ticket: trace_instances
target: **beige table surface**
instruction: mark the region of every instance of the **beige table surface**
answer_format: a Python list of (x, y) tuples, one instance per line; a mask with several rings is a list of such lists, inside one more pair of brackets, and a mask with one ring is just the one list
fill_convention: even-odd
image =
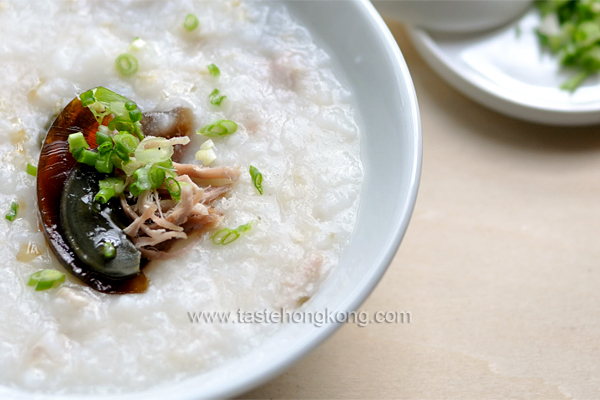
[(499, 115), (462, 96), (434, 74), (413, 49), (399, 23), (388, 21), (410, 68), (420, 103), (424, 143), (424, 160), (420, 192), (412, 221), (399, 251), (382, 281), (361, 309), (373, 312), (380, 310), (411, 311), (412, 323), (342, 327), (333, 337), (277, 379), (249, 393), (243, 398), (388, 398), (431, 399), (450, 398), (481, 399), (485, 398), (580, 399), (600, 398), (600, 127), (575, 129), (538, 126)]

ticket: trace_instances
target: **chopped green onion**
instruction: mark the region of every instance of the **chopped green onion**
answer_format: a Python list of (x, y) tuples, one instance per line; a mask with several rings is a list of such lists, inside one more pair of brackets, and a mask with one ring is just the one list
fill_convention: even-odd
[(179, 201), (181, 198), (181, 186), (179, 182), (174, 178), (169, 176), (166, 180), (166, 185), (169, 192), (172, 198)]
[(239, 227), (235, 229), (241, 233), (244, 233), (250, 230), (255, 223), (255, 221), (252, 221), (240, 226)]
[(200, 145), (200, 150), (196, 153), (195, 158), (203, 163), (203, 165), (207, 166), (213, 162), (216, 158), (216, 155), (213, 149), (215, 147), (213, 142), (210, 138)]
[(18, 202), (14, 201), (11, 204), (11, 208), (10, 210), (5, 216), (6, 219), (12, 222), (13, 221), (16, 219), (19, 207), (19, 206)]
[(129, 111), (132, 111), (137, 109), (137, 105), (136, 103), (132, 101), (127, 101), (129, 102), (125, 103), (125, 109)]
[(94, 89), (94, 95), (98, 102), (99, 102), (106, 106), (110, 106), (114, 104), (122, 103), (123, 105), (129, 102), (130, 100), (123, 96), (122, 96), (111, 90), (101, 86)]
[(155, 189), (161, 186), (163, 183), (165, 179), (166, 175), (165, 170), (160, 167), (153, 165), (148, 173), (148, 177), (152, 188)]
[(199, 21), (197, 17), (193, 14), (188, 14), (185, 19), (184, 25), (183, 25), (186, 30), (191, 31), (195, 30), (199, 25)]
[(106, 116), (111, 114), (115, 117), (109, 123), (108, 128), (102, 126), (98, 129), (107, 134), (109, 130), (127, 131), (143, 139), (143, 135), (141, 131), (140, 113), (136, 112), (137, 106), (135, 103), (120, 95), (110, 90), (103, 87), (96, 87), (92, 92), (96, 101), (87, 107), (92, 112), (99, 123), (102, 123)]
[(99, 145), (101, 145), (105, 143), (109, 143), (112, 147), (112, 140), (111, 136), (99, 130), (96, 134), (96, 143)]
[(113, 170), (114, 165), (111, 159), (112, 157), (112, 151), (105, 153), (98, 153), (98, 155), (95, 163), (95, 167), (98, 172), (105, 173), (111, 173)]
[(120, 159), (125, 162), (128, 162), (130, 159), (129, 155), (130, 153), (124, 148), (122, 144), (121, 145), (120, 143), (115, 145), (115, 153), (119, 159)]
[(122, 194), (125, 188), (125, 183), (121, 178), (117, 177), (109, 177), (99, 181), (99, 187), (102, 188), (110, 188), (114, 190), (115, 190), (115, 194), (118, 195)]
[(108, 188), (101, 188), (94, 198), (95, 201), (101, 204), (106, 204), (111, 198), (115, 196), (115, 192), (114, 189)]
[(116, 130), (120, 132), (126, 132), (131, 133), (135, 130), (134, 123), (120, 119), (114, 118), (116, 119), (111, 120), (108, 125), (108, 129), (112, 131)]
[(202, 149), (197, 152), (195, 156), (196, 160), (201, 161), (205, 167), (209, 165), (216, 159), (216, 155), (214, 151), (214, 150), (211, 149), (205, 150)]
[(133, 175), (136, 170), (144, 165), (145, 164), (141, 163), (134, 159), (130, 159), (129, 161), (124, 161), (122, 162), (120, 167), (127, 176), (129, 177), (133, 176)]
[(88, 90), (90, 91), (85, 92), (80, 95), (80, 99), (82, 103), (83, 107), (87, 107), (92, 104), (96, 102), (96, 97), (95, 99), (93, 90)]
[(216, 77), (220, 76), (220, 70), (214, 63), (207, 66), (209, 73), (214, 77)]
[(115, 66), (118, 72), (123, 75), (127, 77), (133, 75), (138, 70), (139, 64), (137, 58), (132, 55), (127, 53), (123, 53), (117, 57), (115, 62)]
[(226, 245), (236, 240), (240, 237), (242, 233), (249, 231), (253, 227), (254, 222), (250, 222), (240, 226), (234, 229), (225, 228), (215, 233), (212, 238), (213, 243), (217, 245)]
[(168, 159), (162, 162), (155, 163), (154, 166), (160, 167), (165, 170), (174, 171), (173, 165), (173, 161), (170, 159)]
[(114, 136), (115, 146), (115, 150), (117, 151), (117, 155), (125, 161), (129, 161), (129, 156), (134, 153), (136, 149), (140, 142), (138, 138), (124, 131)]
[(210, 99), (211, 104), (216, 105), (220, 105), (223, 100), (228, 96), (224, 95), (219, 95), (220, 93), (219, 89), (214, 89), (209, 96), (209, 101)]
[[(144, 164), (151, 164), (164, 162), (171, 159), (174, 152), (173, 144), (167, 139), (160, 137), (147, 137), (139, 143), (134, 153), (136, 160)], [(189, 137), (184, 139), (189, 141)], [(176, 140), (175, 138), (170, 140)]]
[(107, 142), (103, 142), (98, 148), (98, 151), (101, 155), (102, 154), (109, 152), (113, 149), (113, 145), (111, 142), (105, 141)]
[(103, 255), (105, 259), (111, 259), (115, 257), (116, 255), (116, 249), (114, 245), (114, 244), (109, 241), (105, 241), (103, 247)]
[(132, 121), (135, 122), (141, 121), (143, 117), (141, 111), (138, 109), (133, 110), (129, 111), (129, 116)]
[(136, 182), (134, 182), (129, 186), (129, 190), (132, 195), (136, 197), (138, 196), (145, 190), (140, 183)]
[(36, 167), (29, 163), (27, 163), (26, 170), (27, 173), (32, 176), (37, 176), (37, 167)]
[(220, 120), (212, 124), (207, 125), (199, 129), (197, 133), (207, 137), (221, 137), (226, 136), (232, 134), (237, 131), (238, 126), (235, 122), (228, 120)]
[(112, 197), (118, 196), (122, 194), (125, 188), (125, 182), (121, 178), (115, 177), (109, 177), (99, 181), (99, 186), (100, 190), (93, 200), (102, 204), (106, 204)]
[(263, 194), (263, 190), (262, 185), (263, 176), (259, 171), (258, 169), (251, 165), (249, 168), (249, 172), (250, 174), (255, 187), (261, 195)]
[(51, 269), (47, 269), (35, 272), (31, 275), (27, 284), (29, 286), (35, 286), (35, 290), (38, 291), (49, 289), (58, 286), (65, 281), (65, 274), (59, 271)]
[(138, 168), (133, 174), (134, 182), (130, 186), (130, 192), (135, 196), (139, 196), (143, 191), (152, 189), (152, 184), (150, 180), (149, 173), (149, 169), (144, 167), (142, 168)]
[(226, 228), (217, 232), (212, 238), (213, 243), (217, 245), (225, 245), (230, 243), (238, 239), (240, 235), (237, 231), (227, 228)]
[(600, 3), (596, 0), (539, 0), (535, 2), (542, 14), (541, 22), (536, 31), (541, 45), (547, 48), (558, 57), (562, 66), (573, 69), (575, 73), (573, 77), (561, 85), (561, 89), (573, 92), (590, 76), (600, 71)]
[(98, 160), (99, 153), (89, 150), (82, 148), (80, 148), (73, 153), (73, 155), (76, 161), (82, 163), (92, 166), (96, 166), (97, 158)]
[(88, 149), (89, 145), (85, 139), (82, 132), (77, 132), (79, 133), (70, 134), (68, 137), (69, 151), (72, 153), (79, 149)]

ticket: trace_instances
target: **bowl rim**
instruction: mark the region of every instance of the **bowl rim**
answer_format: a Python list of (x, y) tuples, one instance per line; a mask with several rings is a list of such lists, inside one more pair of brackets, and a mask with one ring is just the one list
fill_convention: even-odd
[[(396, 40), (381, 16), (369, 0), (348, 0), (360, 7), (360, 13), (378, 30), (386, 50), (392, 61), (395, 75), (405, 85), (408, 96), (405, 100), (407, 107), (412, 118), (410, 125), (414, 128), (414, 144), (411, 150), (413, 157), (410, 176), (409, 188), (404, 199), (404, 206), (400, 213), (400, 217), (395, 223), (394, 234), (378, 265), (374, 266), (374, 272), (355, 289), (359, 293), (337, 310), (341, 312), (349, 312), (357, 310), (373, 291), (387, 270), (396, 254), (407, 229), (416, 203), (422, 168), (422, 132), (420, 114), (416, 92), (410, 72)], [(344, 324), (340, 323), (325, 324), (316, 335), (307, 343), (297, 346), (291, 351), (278, 357), (275, 361), (261, 369), (259, 368), (251, 375), (217, 392), (209, 393), (203, 393), (202, 398), (229, 398), (243, 394), (264, 384), (282, 374), (294, 364), (302, 359), (339, 329)], [(194, 400), (199, 397), (190, 397), (185, 400)]]

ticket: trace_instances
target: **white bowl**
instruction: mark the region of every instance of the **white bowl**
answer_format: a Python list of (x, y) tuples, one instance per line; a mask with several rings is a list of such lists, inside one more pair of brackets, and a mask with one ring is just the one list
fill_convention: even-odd
[[(421, 138), (419, 114), (416, 96), (409, 72), (395, 40), (379, 15), (368, 1), (353, 0), (342, 2), (320, 1), (292, 1), (288, 3), (291, 12), (307, 26), (329, 52), (337, 58), (349, 84), (355, 92), (362, 121), (362, 148), (365, 167), (365, 177), (356, 231), (340, 264), (306, 306), (307, 311), (314, 310), (349, 311), (357, 309), (375, 287), (393, 258), (407, 227), (416, 199), (421, 167)], [(144, 392), (111, 396), (110, 399), (191, 399), (231, 397), (253, 388), (279, 374), (332, 334), (340, 325), (331, 323), (318, 328), (310, 324), (293, 324), (284, 326), (247, 355), (228, 362), (224, 365), (207, 373), (181, 382), (152, 388)], [(31, 394), (17, 394), (5, 388), (0, 390), (0, 398), (24, 399), (31, 398)], [(35, 399), (75, 399), (81, 396), (57, 396), (49, 397), (37, 395)], [(90, 396), (85, 399), (107, 399), (103, 396)]]

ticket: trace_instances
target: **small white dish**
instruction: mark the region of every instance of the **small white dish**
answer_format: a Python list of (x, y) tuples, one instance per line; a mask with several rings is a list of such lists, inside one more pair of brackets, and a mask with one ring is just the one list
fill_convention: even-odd
[(575, 73), (561, 68), (557, 59), (540, 47), (535, 31), (540, 21), (539, 13), (533, 8), (519, 20), (496, 30), (480, 33), (463, 34), (431, 33), (419, 28), (409, 28), (408, 33), (417, 50), (429, 65), (444, 79), (458, 90), (474, 100), (501, 113), (517, 118), (538, 123), (556, 125), (588, 125), (600, 123), (600, 76), (589, 77), (575, 93), (570, 93), (562, 90), (558, 87)]

